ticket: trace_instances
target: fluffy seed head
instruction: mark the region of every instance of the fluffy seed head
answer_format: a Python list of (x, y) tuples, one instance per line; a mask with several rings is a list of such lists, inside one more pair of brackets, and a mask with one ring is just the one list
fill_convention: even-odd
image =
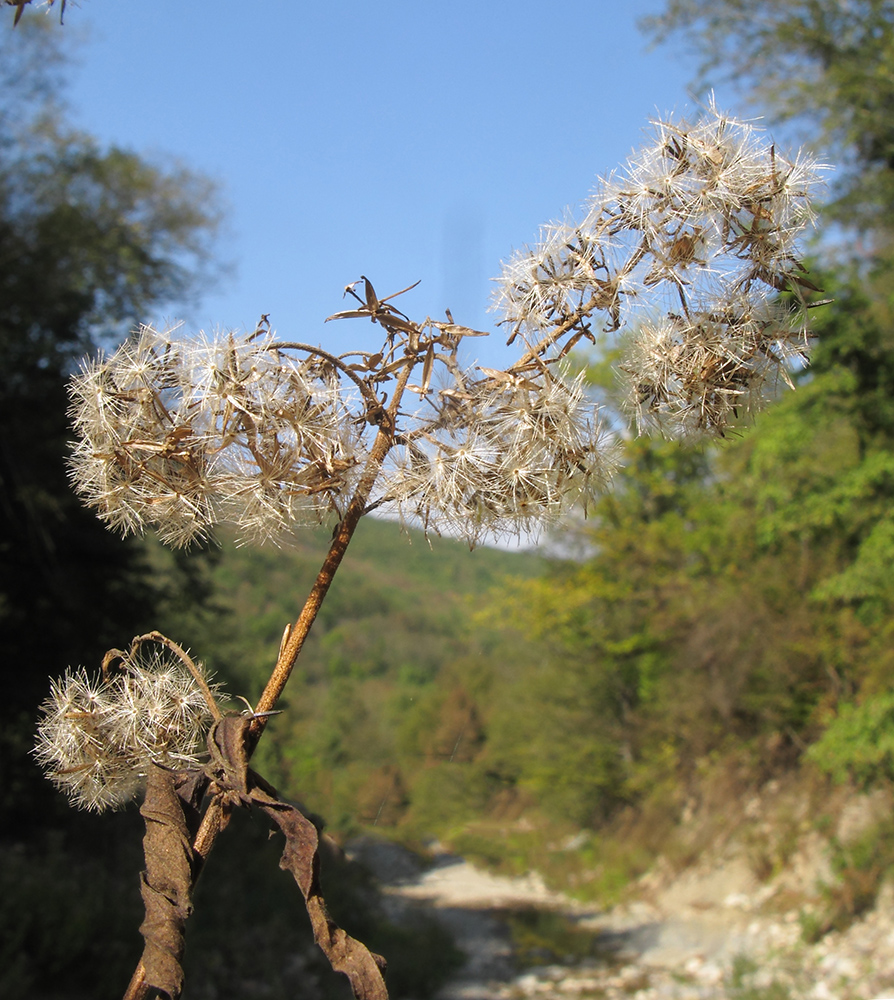
[(71, 415), (80, 438), (71, 458), (71, 477), (76, 491), (112, 527), (126, 534), (154, 525), (165, 542), (179, 547), (208, 534), (217, 522), (234, 522), (245, 538), (275, 539), (297, 524), (319, 524), (338, 505), (357, 464), (359, 443), (354, 424), (347, 416), (336, 382), (306, 359), (295, 359), (274, 348), (270, 335), (187, 340), (145, 326), (110, 357), (87, 363), (71, 384)]
[[(810, 204), (822, 168), (802, 154), (786, 158), (750, 124), (732, 120), (712, 106), (699, 121), (657, 121), (651, 141), (631, 159), (624, 171), (600, 183), (585, 207), (584, 219), (545, 227), (539, 245), (523, 250), (508, 261), (498, 282), (496, 305), (513, 334), (534, 342), (558, 327), (566, 339), (580, 337), (587, 316), (602, 311), (606, 330), (643, 325), (623, 366), (629, 391), (629, 405), (641, 426), (656, 422), (665, 430), (721, 432), (736, 411), (760, 404), (762, 385), (770, 378), (788, 379), (783, 364), (794, 355), (803, 360), (807, 345), (805, 289), (812, 288), (799, 259), (798, 240), (812, 218)], [(782, 310), (773, 304), (781, 291), (789, 292), (791, 305)]]
[(199, 764), (198, 752), (211, 719), (211, 712), (196, 681), (186, 667), (166, 650), (148, 653), (141, 649), (124, 657), (115, 675), (107, 680), (92, 678), (82, 669), (66, 671), (62, 678), (52, 681), (50, 695), (43, 705), (34, 753), (50, 780), (80, 808), (99, 811), (124, 805), (141, 790), (150, 763), (181, 770)]
[(584, 501), (605, 488), (614, 466), (613, 449), (601, 426), (595, 408), (585, 403), (582, 378), (567, 379), (544, 372), (533, 378), (496, 373), (474, 383), (464, 383), (462, 392), (445, 398), (462, 400), (458, 414), (452, 403), (445, 408), (448, 414), (433, 422), (434, 430), (405, 447), (388, 481), (389, 499), (401, 516), (466, 539), (472, 545), (487, 536), (537, 537), (544, 528), (556, 522), (575, 502)]

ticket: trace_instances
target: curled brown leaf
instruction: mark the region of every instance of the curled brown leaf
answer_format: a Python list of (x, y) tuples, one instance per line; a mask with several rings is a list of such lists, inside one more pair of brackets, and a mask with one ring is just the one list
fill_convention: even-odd
[(146, 984), (164, 993), (173, 1000), (180, 996), (183, 982), (182, 960), (185, 922), (192, 910), (190, 895), (194, 872), (195, 856), (192, 846), (192, 838), (184, 811), (184, 801), (177, 792), (177, 774), (152, 764), (148, 777), (146, 795), (141, 811), (145, 821), (144, 851), (146, 867), (141, 879), (141, 889), (145, 910), (145, 918), (140, 930), (144, 940), (143, 964)]
[(389, 1000), (383, 974), (386, 962), (335, 924), (328, 913), (319, 883), (319, 836), (316, 826), (295, 806), (280, 799), (274, 789), (248, 767), (246, 744), (251, 718), (246, 716), (227, 716), (213, 726), (208, 742), (212, 760), (208, 770), (219, 795), (246, 805), (254, 805), (263, 810), (285, 836), (286, 842), (279, 866), (292, 874), (304, 898), (316, 942), (323, 951), (334, 970), (347, 976), (357, 1000)]

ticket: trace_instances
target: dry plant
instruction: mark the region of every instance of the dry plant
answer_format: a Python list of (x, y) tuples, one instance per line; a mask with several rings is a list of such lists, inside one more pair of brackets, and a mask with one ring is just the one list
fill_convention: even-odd
[(292, 872), (305, 898), (317, 941), (360, 998), (386, 997), (382, 961), (331, 923), (318, 888), (317, 829), (249, 767), (250, 757), (283, 690), (360, 519), (375, 510), (477, 543), (493, 535), (536, 535), (608, 485), (617, 452), (567, 357), (575, 346), (594, 337), (594, 323), (608, 331), (633, 330), (621, 371), (635, 422), (674, 434), (721, 434), (738, 413), (759, 407), (768, 384), (790, 381), (786, 366), (806, 359), (810, 284), (799, 258), (797, 239), (811, 218), (809, 202), (820, 168), (806, 157), (784, 158), (752, 128), (710, 108), (699, 121), (659, 121), (646, 145), (622, 173), (601, 182), (584, 207), (583, 218), (545, 226), (539, 243), (514, 255), (498, 280), (496, 306), (522, 356), (505, 371), (463, 366), (459, 355), (464, 339), (485, 335), (452, 319), (413, 321), (394, 303), (408, 289), (380, 298), (365, 276), (344, 289), (351, 305), (328, 320), (368, 320), (384, 334), (379, 350), (337, 355), (320, 347), (278, 339), (265, 317), (251, 334), (191, 337), (143, 327), (111, 356), (89, 361), (71, 382), (72, 416), (79, 437), (70, 466), (74, 488), (109, 526), (125, 534), (154, 527), (165, 542), (178, 547), (210, 535), (217, 523), (232, 523), (244, 542), (282, 541), (297, 527), (335, 522), (329, 551), (299, 617), (285, 628), (277, 661), (255, 710), (224, 712), (220, 693), (184, 649), (158, 633), (137, 637), (127, 651), (110, 650), (97, 681), (76, 670), (54, 684), (40, 726), (36, 755), (53, 781), (84, 809), (116, 807), (145, 790), (144, 954), (125, 997), (180, 996), (184, 928), (193, 887), (215, 839), (236, 806), (258, 807), (286, 834), (282, 867)]
[[(3, 5), (17, 8), (14, 16), (13, 27), (17, 26), (23, 15), (25, 8), (31, 4), (34, 0), (2, 0)], [(48, 11), (56, 4), (57, 0), (38, 0), (37, 7), (44, 8)], [(67, 0), (60, 0), (60, 22), (64, 16)]]

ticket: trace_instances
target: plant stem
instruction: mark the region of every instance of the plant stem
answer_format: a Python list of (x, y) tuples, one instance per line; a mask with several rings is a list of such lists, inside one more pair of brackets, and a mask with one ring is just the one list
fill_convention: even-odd
[[(344, 516), (337, 527), (327, 555), (303, 608), (280, 652), (277, 662), (255, 710), (258, 714), (270, 712), (279, 700), (307, 637), (360, 520), (366, 511), (370, 496), (386, 456), (394, 444), (394, 430), (399, 405), (416, 358), (408, 359), (399, 375), (392, 400), (381, 422), (364, 471)], [(250, 733), (250, 739), (253, 747), (270, 717), (261, 714), (253, 723)]]
[[(366, 511), (371, 493), (386, 457), (395, 442), (395, 428), (400, 402), (417, 359), (415, 355), (408, 357), (397, 379), (392, 399), (380, 420), (379, 429), (370, 451), (366, 466), (344, 516), (337, 528), (325, 559), (303, 608), (281, 648), (275, 667), (255, 709), (259, 713), (271, 711), (281, 696), (306, 639), (360, 520)], [(197, 858), (193, 887), (208, 855), (228, 818), (217, 798), (211, 798), (192, 846)], [(153, 987), (145, 982), (145, 969), (140, 959), (122, 1000), (147, 1000)], [(270, 716), (261, 715), (254, 719), (246, 740), (246, 753), (250, 758)]]
[(507, 371), (512, 372), (520, 371), (533, 361), (543, 357), (548, 348), (554, 344), (597, 307), (599, 303), (599, 295), (593, 295), (588, 302), (582, 305), (569, 316), (557, 325), (536, 344), (528, 349)]

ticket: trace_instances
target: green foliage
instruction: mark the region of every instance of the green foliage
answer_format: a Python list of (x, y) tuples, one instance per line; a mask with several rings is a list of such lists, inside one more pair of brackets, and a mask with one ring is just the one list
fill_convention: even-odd
[(617, 961), (616, 953), (602, 943), (602, 933), (580, 927), (572, 918), (564, 914), (546, 910), (533, 909), (511, 911), (506, 914), (506, 921), (512, 936), (514, 954), (522, 968), (558, 963), (577, 964), (590, 961)]
[[(405, 533), (394, 523), (367, 519), (361, 526), (305, 646), (281, 707), (257, 753), (257, 766), (286, 793), (308, 803), (342, 833), (372, 823), (386, 827), (405, 821), (425, 834), (485, 808), (492, 792), (503, 784), (486, 759), (484, 733), (491, 712), (490, 693), (494, 676), (510, 674), (526, 660), (491, 626), (469, 626), (469, 613), (507, 573), (531, 577), (548, 563), (541, 555), (482, 548), (470, 553), (465, 545), (445, 538), (427, 540), (418, 532)], [(255, 699), (272, 666), (284, 625), (295, 618), (325, 554), (329, 532), (302, 532), (290, 550), (248, 550), (225, 543), (208, 578), (221, 614), (212, 618), (181, 619), (187, 631), (180, 636), (222, 676), (229, 692)]]
[(860, 704), (846, 702), (839, 704), (835, 717), (818, 741), (809, 748), (806, 756), (838, 783), (850, 781), (865, 786), (881, 779), (894, 779), (894, 694), (875, 694)]

